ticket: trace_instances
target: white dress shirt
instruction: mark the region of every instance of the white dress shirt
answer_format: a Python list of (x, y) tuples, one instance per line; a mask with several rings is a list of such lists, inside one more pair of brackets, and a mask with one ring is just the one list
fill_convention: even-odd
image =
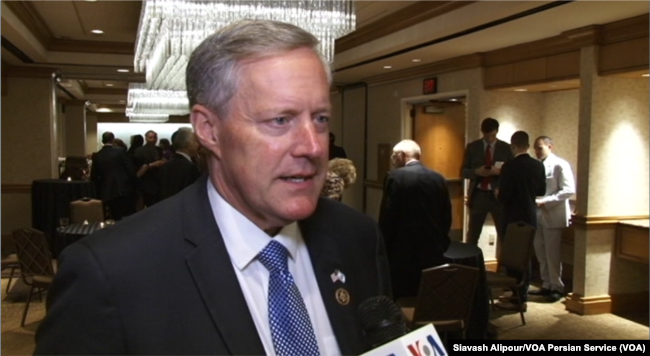
[[(222, 198), (208, 179), (208, 194), (213, 213), (222, 235), (236, 275), (257, 330), (267, 355), (275, 356), (268, 318), (268, 292), (269, 272), (256, 258), (257, 254), (273, 239), (243, 215)], [(290, 256), (288, 260), (288, 267), (303, 298), (313, 327), (321, 355), (340, 355), (340, 351), (327, 314), (315, 276), (308, 251), (296, 222), (286, 226), (273, 238), (287, 248)]]

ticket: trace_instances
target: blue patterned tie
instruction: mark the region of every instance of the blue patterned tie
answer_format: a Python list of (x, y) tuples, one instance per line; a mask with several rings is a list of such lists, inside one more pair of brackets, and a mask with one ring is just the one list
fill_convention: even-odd
[(320, 355), (312, 325), (301, 295), (288, 268), (287, 260), (288, 252), (284, 246), (273, 239), (259, 254), (257, 258), (270, 272), (269, 281), (268, 300), (269, 320), (272, 338), (277, 356), (297, 356)]

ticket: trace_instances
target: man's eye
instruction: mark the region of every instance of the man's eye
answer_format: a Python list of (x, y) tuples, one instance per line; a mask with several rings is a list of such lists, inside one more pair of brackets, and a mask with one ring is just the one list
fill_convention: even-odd
[(283, 125), (288, 123), (289, 122), (288, 118), (284, 117), (278, 117), (273, 119), (273, 122), (279, 125)]
[(321, 115), (316, 118), (317, 121), (321, 123), (325, 123), (329, 122), (329, 119), (331, 119), (327, 116), (323, 116)]

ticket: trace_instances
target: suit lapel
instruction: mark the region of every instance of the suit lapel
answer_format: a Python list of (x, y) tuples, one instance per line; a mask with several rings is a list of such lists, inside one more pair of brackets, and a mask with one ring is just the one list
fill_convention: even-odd
[(183, 202), (185, 238), (197, 247), (187, 256), (186, 261), (198, 290), (201, 295), (213, 321), (222, 337), (223, 342), (232, 354), (240, 355), (249, 354), (264, 354), (265, 351), (256, 329), (224, 243), (221, 233), (214, 218), (207, 194), (207, 180), (205, 175), (192, 186), (189, 193), (184, 196)]
[[(328, 316), (342, 354), (360, 354), (368, 349), (359, 333), (359, 321), (357, 317), (357, 310), (350, 310), (359, 304), (353, 300), (360, 297), (354, 295), (350, 287), (341, 281), (333, 281), (332, 274), (337, 270), (343, 273), (355, 267), (341, 261), (335, 236), (330, 236), (326, 233), (331, 229), (324, 225), (333, 223), (325, 218), (319, 218), (319, 208), (316, 213), (306, 220), (299, 222), (302, 234), (308, 248), (315, 275)], [(342, 236), (339, 238), (345, 238), (351, 236)], [(346, 304), (346, 293), (348, 297)]]

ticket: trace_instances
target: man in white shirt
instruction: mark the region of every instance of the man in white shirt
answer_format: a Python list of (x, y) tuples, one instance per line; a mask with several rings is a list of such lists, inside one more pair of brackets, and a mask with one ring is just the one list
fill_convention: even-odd
[(535, 140), (534, 147), (536, 157), (541, 160), (545, 168), (546, 180), (546, 192), (544, 196), (536, 199), (537, 207), (537, 228), (534, 243), (535, 252), (540, 265), (540, 272), (543, 284), (541, 289), (528, 291), (530, 295), (544, 295), (549, 302), (557, 302), (564, 296), (564, 285), (561, 279), (562, 270), (561, 255), (561, 245), (562, 231), (568, 226), (571, 213), (569, 206), (569, 200), (575, 192), (575, 183), (572, 171), (568, 162), (552, 153), (553, 143), (551, 138), (547, 136), (540, 136)]

